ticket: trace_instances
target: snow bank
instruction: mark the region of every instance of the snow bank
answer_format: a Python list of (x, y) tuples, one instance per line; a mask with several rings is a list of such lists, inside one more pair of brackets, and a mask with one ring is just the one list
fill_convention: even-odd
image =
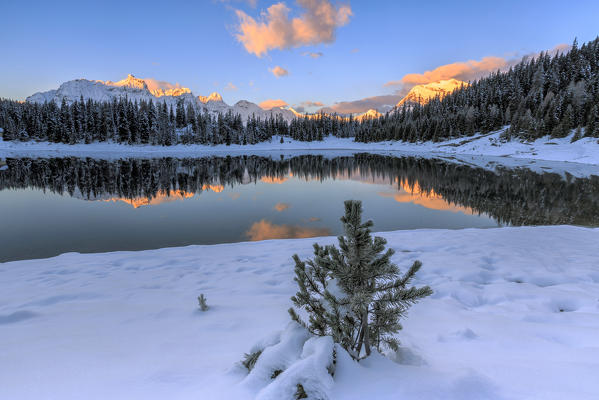
[(126, 145), (108, 142), (70, 145), (45, 142), (8, 142), (0, 141), (0, 157), (26, 155), (60, 156), (69, 155), (80, 156), (84, 155), (95, 156), (99, 155), (146, 156), (198, 156), (214, 154), (227, 155), (242, 154), (269, 151), (300, 151), (347, 150), (365, 152), (395, 152), (400, 155), (466, 155), (503, 157), (522, 159), (556, 161), (599, 165), (599, 143), (596, 138), (587, 138), (571, 143), (571, 136), (560, 139), (552, 139), (545, 137), (529, 143), (513, 140), (505, 143), (500, 140), (501, 130), (491, 134), (455, 139), (437, 143), (428, 142), (414, 143), (397, 142), (357, 143), (350, 139), (327, 137), (321, 142), (305, 142), (295, 141), (288, 138), (281, 144), (276, 137), (270, 142), (264, 142), (253, 145), (217, 145), (213, 146), (197, 145), (156, 146), (146, 145)]
[[(376, 355), (358, 364), (338, 350), (334, 379), (321, 371), (330, 358), (331, 343), (325, 338), (309, 339), (299, 331), (279, 332), (289, 325), (290, 296), (295, 293), (291, 255), (311, 256), (313, 242), (334, 243), (336, 238), (283, 240), (84, 255), (71, 252), (51, 259), (0, 263), (0, 398), (12, 399), (248, 399), (283, 395), (302, 375), (330, 399), (594, 399), (599, 398), (599, 253), (599, 229), (559, 226), (490, 229), (397, 231), (381, 234), (397, 252), (392, 260), (405, 269), (416, 259), (424, 261), (415, 285), (430, 284), (435, 294), (412, 307), (400, 336), (401, 352), (384, 357)], [(254, 373), (242, 373), (235, 366), (257, 341), (269, 356), (258, 362)], [(197, 310), (197, 295), (205, 293), (210, 308), (206, 313)], [(285, 365), (285, 371), (271, 380), (272, 368)]]

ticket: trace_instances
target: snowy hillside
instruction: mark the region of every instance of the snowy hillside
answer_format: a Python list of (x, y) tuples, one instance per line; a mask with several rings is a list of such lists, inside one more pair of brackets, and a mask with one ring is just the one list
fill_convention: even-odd
[(146, 79), (137, 78), (129, 74), (128, 77), (118, 82), (96, 80), (78, 79), (62, 83), (58, 89), (33, 94), (25, 100), (29, 102), (41, 103), (53, 101), (60, 105), (64, 99), (69, 104), (82, 98), (102, 102), (125, 97), (133, 101), (147, 101), (151, 100), (156, 103), (166, 102), (168, 106), (175, 108), (178, 101), (183, 100), (186, 105), (191, 104), (198, 110), (214, 114), (231, 112), (235, 114), (240, 114), (244, 121), (253, 114), (258, 118), (265, 119), (271, 116), (281, 115), (288, 123), (297, 115), (291, 110), (277, 107), (270, 110), (265, 110), (253, 103), (243, 100), (231, 106), (224, 102), (221, 95), (215, 92), (208, 96), (194, 96), (190, 89), (177, 85)]
[[(305, 333), (289, 325), (290, 296), (296, 293), (291, 255), (311, 256), (313, 242), (334, 243), (336, 238), (283, 240), (99, 254), (70, 253), (50, 259), (0, 263), (0, 365), (10, 367), (0, 369), (0, 396), (4, 399), (182, 399), (292, 399), (280, 394), (301, 379), (307, 390), (318, 388), (325, 399), (414, 399), (419, 400), (492, 399), (594, 400), (599, 398), (599, 308), (598, 229), (559, 226), (551, 227), (451, 230), (417, 230), (382, 233), (396, 253), (393, 259), (403, 270), (417, 258), (423, 262), (415, 285), (430, 285), (435, 293), (411, 308), (400, 333), (401, 351), (386, 357), (375, 355), (359, 364), (338, 352), (334, 378), (326, 372), (333, 344), (325, 338), (308, 341)], [(256, 344), (269, 347), (251, 375), (236, 363)], [(210, 310), (200, 313), (196, 297), (204, 293)], [(276, 365), (286, 368), (283, 374), (271, 379)]]

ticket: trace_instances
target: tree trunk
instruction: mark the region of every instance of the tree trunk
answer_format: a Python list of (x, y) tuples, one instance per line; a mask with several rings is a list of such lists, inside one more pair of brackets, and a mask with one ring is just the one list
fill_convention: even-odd
[(363, 342), (364, 335), (364, 331), (363, 326), (361, 326), (358, 338), (358, 344), (356, 349), (356, 358), (359, 359), (362, 346)]
[(368, 311), (364, 311), (362, 317), (362, 327), (364, 335), (364, 344), (365, 348), (366, 356), (369, 356), (371, 354), (370, 343), (369, 331), (368, 318)]

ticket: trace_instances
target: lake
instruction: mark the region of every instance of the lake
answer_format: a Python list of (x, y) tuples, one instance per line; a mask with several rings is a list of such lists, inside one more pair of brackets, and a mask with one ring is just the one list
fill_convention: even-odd
[(61, 158), (8, 158), (0, 160), (0, 261), (48, 257), (67, 252), (96, 252), (149, 249), (173, 246), (335, 235), (340, 234), (344, 199), (362, 199), (365, 217), (374, 220), (374, 231), (429, 228), (488, 228), (509, 225), (543, 225), (566, 224), (585, 226), (599, 226), (599, 177), (577, 178), (554, 173), (538, 173), (525, 168), (496, 168), (492, 170), (434, 159), (366, 154), (326, 157), (321, 155), (283, 156), (279, 154), (267, 156), (210, 157), (198, 158), (143, 158), (103, 159), (69, 157)]

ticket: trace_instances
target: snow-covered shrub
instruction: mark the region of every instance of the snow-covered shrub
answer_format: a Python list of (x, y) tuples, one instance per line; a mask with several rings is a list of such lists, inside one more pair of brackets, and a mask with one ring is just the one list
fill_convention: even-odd
[(402, 276), (397, 266), (389, 260), (394, 253), (392, 249), (385, 250), (386, 240), (380, 237), (371, 237), (372, 221), (361, 222), (362, 208), (360, 201), (345, 201), (345, 215), (341, 218), (345, 236), (339, 236), (339, 250), (333, 245), (322, 247), (314, 243), (314, 260), (302, 261), (294, 254), (296, 280), (299, 290), (292, 300), (296, 307), (304, 309), (309, 316), (308, 322), (304, 322), (293, 307), (289, 311), (292, 319), (308, 329), (310, 333), (320, 336), (329, 336), (347, 350), (354, 359), (370, 356), (372, 345), (380, 350), (381, 346), (385, 345), (393, 350), (398, 350), (398, 341), (394, 336), (402, 327), (399, 321), (405, 314), (410, 306), (422, 298), (431, 294), (432, 290), (427, 286), (419, 288), (407, 286), (422, 265), (419, 261), (414, 262), (410, 269)]
[(334, 373), (336, 346), (331, 337), (314, 337), (303, 327), (294, 322), (290, 322), (286, 329), (280, 333), (279, 340), (263, 347), (264, 342), (255, 346), (249, 354), (254, 354), (257, 348), (262, 348), (248, 374), (244, 379), (241, 384), (253, 392), (257, 392), (256, 400), (290, 400), (306, 398), (313, 399), (328, 399), (333, 383), (332, 373)]

